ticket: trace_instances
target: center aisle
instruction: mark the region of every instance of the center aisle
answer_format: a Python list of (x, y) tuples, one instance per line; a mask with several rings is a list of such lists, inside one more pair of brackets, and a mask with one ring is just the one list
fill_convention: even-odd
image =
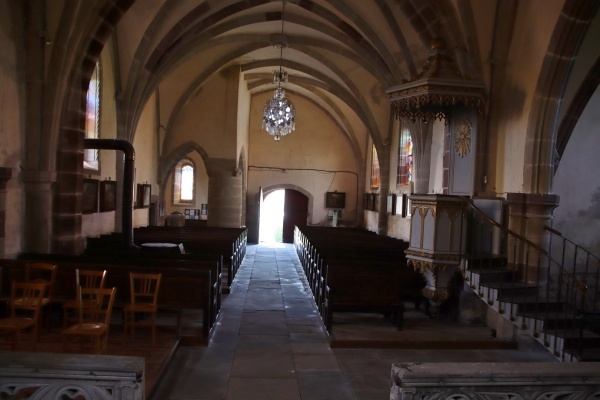
[(322, 399), (352, 399), (356, 398), (329, 345), (328, 337), (317, 312), (293, 246), (275, 243), (268, 245), (249, 245), (245, 259), (237, 274), (230, 294), (224, 296), (221, 312), (210, 345), (206, 347), (180, 347), (153, 399), (190, 400), (244, 399), (248, 400), (291, 399), (313, 400)]
[[(247, 246), (247, 253), (229, 294), (223, 296), (222, 308), (209, 347), (180, 347), (176, 352), (168, 370), (150, 400), (327, 400), (336, 399), (359, 400), (376, 400), (389, 398), (391, 364), (398, 362), (498, 362), (557, 361), (549, 352), (535, 349), (507, 350), (443, 349), (417, 347), (413, 349), (330, 349), (328, 337), (316, 309), (293, 245), (274, 243)], [(445, 324), (431, 330), (415, 330), (425, 336), (443, 338), (450, 327)], [(451, 328), (461, 332), (462, 327)]]

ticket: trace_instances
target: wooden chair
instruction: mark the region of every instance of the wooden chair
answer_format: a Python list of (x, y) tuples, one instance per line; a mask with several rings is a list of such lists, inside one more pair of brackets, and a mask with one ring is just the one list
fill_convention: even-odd
[[(63, 345), (63, 351), (68, 352), (69, 348), (69, 343), (79, 343), (81, 348), (85, 350), (86, 344), (89, 343), (91, 352), (95, 354), (106, 354), (107, 350), (109, 328), (111, 315), (116, 293), (116, 288), (106, 289), (84, 288), (78, 287), (78, 322), (68, 327), (62, 331)], [(82, 300), (84, 295), (91, 295), (95, 296), (95, 301), (86, 306)]]
[[(96, 298), (94, 291), (87, 291), (84, 289), (99, 289), (103, 288), (106, 275), (106, 270), (85, 270), (75, 269), (76, 279), (76, 287), (82, 287), (82, 298), (81, 300), (83, 309), (95, 306)], [(79, 299), (74, 299), (63, 303), (63, 330), (71, 323), (79, 322), (79, 317), (78, 313), (79, 305)]]
[(131, 302), (124, 307), (124, 328), (125, 338), (130, 330), (132, 338), (135, 337), (135, 326), (149, 326), (152, 330), (152, 343), (155, 344), (156, 319), (158, 304), (158, 296), (162, 274), (152, 274), (130, 273), (130, 286)]
[(12, 350), (17, 350), (20, 345), (20, 337), (22, 332), (31, 329), (33, 333), (33, 339), (34, 347), (37, 342), (39, 335), (39, 324), (43, 297), (46, 292), (46, 284), (43, 282), (38, 283), (22, 282), (12, 282), (10, 305), (10, 316), (6, 318), (0, 319), (0, 333), (5, 333), (11, 336)]
[(25, 281), (33, 283), (46, 283), (46, 291), (42, 300), (42, 314), (46, 309), (45, 317), (46, 327), (50, 328), (51, 311), (50, 309), (55, 285), (56, 275), (56, 265), (45, 263), (30, 263), (26, 265), (26, 272)]

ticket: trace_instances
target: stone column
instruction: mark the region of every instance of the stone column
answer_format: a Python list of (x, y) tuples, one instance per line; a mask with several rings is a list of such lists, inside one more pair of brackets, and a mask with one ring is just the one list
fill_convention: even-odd
[(56, 179), (56, 173), (51, 171), (44, 171), (24, 170), (21, 174), (24, 185), (24, 205), (24, 236), (23, 251), (27, 252), (50, 253), (52, 242), (51, 238), (52, 228), (52, 185)]
[(209, 159), (206, 164), (209, 178), (208, 187), (208, 206), (207, 225), (214, 227), (230, 227), (239, 228), (242, 224), (242, 173), (238, 170), (236, 160), (222, 159)]
[[(507, 193), (507, 203), (509, 207), (509, 217), (508, 228), (512, 231), (524, 237), (538, 246), (547, 251), (549, 250), (549, 237), (550, 233), (543, 228), (546, 226), (551, 226), (552, 213), (559, 203), (559, 196), (552, 194), (518, 193)], [(539, 274), (538, 267), (538, 259), (530, 255), (527, 260), (519, 259), (524, 256), (512, 254), (515, 263), (522, 264), (526, 262), (531, 269), (527, 276), (528, 282), (537, 282), (544, 283), (547, 279), (547, 273)], [(542, 269), (546, 267), (545, 262), (541, 264)]]
[(6, 212), (6, 186), (7, 182), (11, 179), (12, 175), (12, 168), (0, 167), (0, 258), (4, 258), (5, 254), (5, 228), (6, 218), (5, 220)]

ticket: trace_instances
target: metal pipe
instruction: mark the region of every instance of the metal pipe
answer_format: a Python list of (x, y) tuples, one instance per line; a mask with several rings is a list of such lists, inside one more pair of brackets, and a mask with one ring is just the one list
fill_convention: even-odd
[(84, 149), (98, 149), (119, 150), (124, 153), (123, 186), (122, 211), (122, 231), (123, 245), (124, 249), (132, 249), (136, 248), (133, 241), (133, 224), (132, 220), (133, 208), (133, 191), (134, 179), (135, 151), (133, 145), (128, 141), (121, 139), (84, 139)]

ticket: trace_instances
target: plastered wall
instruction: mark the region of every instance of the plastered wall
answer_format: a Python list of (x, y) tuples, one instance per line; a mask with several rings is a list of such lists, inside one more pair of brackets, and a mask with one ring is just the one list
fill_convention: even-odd
[(357, 182), (358, 166), (350, 145), (337, 124), (326, 114), (312, 103), (301, 97), (288, 93), (296, 108), (296, 130), (283, 138), (277, 144), (261, 127), (262, 110), (267, 99), (272, 96), (272, 91), (253, 96), (250, 112), (248, 166), (248, 204), (253, 204), (260, 187), (264, 188), (289, 185), (294, 185), (311, 194), (314, 198), (313, 207), (309, 211), (308, 222), (312, 224), (328, 224), (327, 211), (325, 207), (325, 192), (346, 192), (346, 207), (342, 212), (342, 223), (353, 224), (357, 221), (356, 209), (358, 180)]
[(560, 196), (559, 206), (554, 211), (553, 227), (564, 234), (563, 235), (596, 254), (600, 256), (600, 173), (600, 158), (597, 153), (600, 148), (600, 137), (599, 133), (600, 121), (600, 89), (597, 88), (580, 118), (573, 132), (559, 164), (554, 180), (554, 192)]

